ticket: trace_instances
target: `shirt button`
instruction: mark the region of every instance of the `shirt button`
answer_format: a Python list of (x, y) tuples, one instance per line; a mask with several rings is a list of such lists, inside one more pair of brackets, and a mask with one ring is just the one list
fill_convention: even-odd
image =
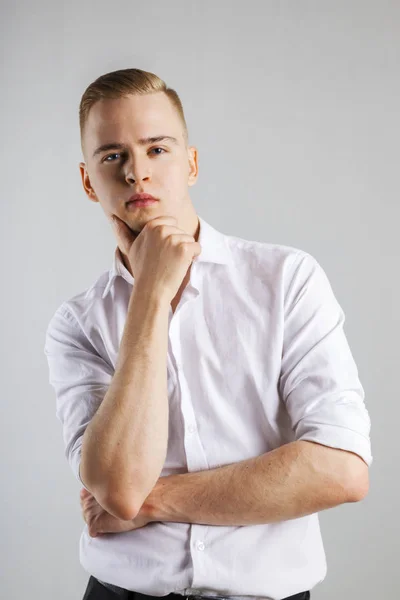
[(199, 541), (197, 543), (197, 549), (201, 551), (203, 551), (205, 547), (203, 542)]
[(191, 434), (192, 433), (196, 430), (196, 426), (192, 424), (188, 426), (188, 430)]

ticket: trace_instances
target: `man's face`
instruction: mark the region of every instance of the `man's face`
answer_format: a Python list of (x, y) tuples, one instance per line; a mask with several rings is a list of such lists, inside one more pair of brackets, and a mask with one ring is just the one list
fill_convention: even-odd
[[(131, 95), (125, 98), (99, 101), (90, 109), (83, 140), (83, 150), (86, 163), (80, 163), (80, 170), (85, 191), (90, 199), (101, 204), (108, 219), (114, 214), (124, 221), (134, 232), (139, 233), (148, 221), (160, 215), (168, 215), (176, 217), (179, 223), (191, 204), (188, 187), (196, 182), (198, 172), (196, 147), (187, 148), (183, 134), (183, 126), (177, 113), (167, 96), (162, 92), (139, 96)], [(126, 203), (134, 193), (149, 193), (160, 201), (148, 206), (128, 209)], [(176, 142), (167, 139), (156, 142), (139, 143), (141, 139), (158, 136), (171, 136)], [(97, 151), (101, 146), (112, 143), (122, 144), (121, 148), (111, 148), (107, 150)]]

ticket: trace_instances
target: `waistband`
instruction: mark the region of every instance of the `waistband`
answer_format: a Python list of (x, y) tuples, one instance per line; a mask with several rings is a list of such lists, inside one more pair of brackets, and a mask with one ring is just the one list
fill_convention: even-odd
[[(110, 589), (115, 593), (123, 600), (128, 600), (134, 595), (135, 600), (180, 600), (231, 600), (230, 596), (212, 596), (190, 595), (186, 595), (175, 593), (171, 593), (165, 596), (157, 597), (134, 591), (133, 592), (120, 587), (98, 580), (101, 584)], [(286, 597), (280, 600), (310, 600), (310, 592), (309, 590)], [(262, 600), (255, 596), (248, 598), (254, 600)]]

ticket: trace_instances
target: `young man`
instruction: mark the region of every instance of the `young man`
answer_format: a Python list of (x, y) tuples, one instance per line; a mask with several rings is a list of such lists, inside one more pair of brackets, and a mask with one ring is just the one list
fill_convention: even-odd
[(80, 563), (91, 574), (84, 598), (133, 597), (133, 591), (143, 596), (194, 596), (301, 600), (310, 597), (310, 590), (325, 577), (327, 571), (317, 512), (348, 502), (360, 501), (368, 493), (368, 467), (372, 462), (369, 418), (356, 366), (343, 330), (344, 314), (319, 263), (304, 251), (287, 246), (246, 240), (220, 233), (196, 213), (188, 192), (199, 176), (197, 149), (189, 144), (183, 109), (176, 92), (155, 75), (138, 69), (128, 69), (102, 75), (86, 89), (79, 106), (83, 162), (79, 165), (87, 198), (100, 204), (110, 222), (117, 242), (113, 264), (90, 288), (61, 304), (47, 328), (45, 351), (49, 363), (50, 381), (56, 392), (58, 417), (62, 423), (67, 457), (77, 479), (82, 483), (81, 504), (86, 525), (80, 540)]

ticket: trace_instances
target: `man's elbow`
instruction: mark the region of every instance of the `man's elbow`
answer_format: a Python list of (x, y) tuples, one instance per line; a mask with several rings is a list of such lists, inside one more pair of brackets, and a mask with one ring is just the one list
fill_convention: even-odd
[(88, 479), (81, 461), (79, 469), (79, 478), (86, 489), (88, 489), (103, 509), (108, 513), (118, 519), (125, 520), (133, 520), (137, 515), (139, 511), (136, 507), (132, 498), (128, 499), (126, 493), (115, 492), (111, 493), (107, 486), (103, 485), (95, 487), (92, 483), (88, 483)]
[(315, 449), (316, 453), (314, 456), (316, 466), (321, 464), (321, 457), (325, 456), (326, 460), (324, 464), (324, 475), (330, 472), (334, 473), (335, 479), (343, 498), (343, 502), (358, 502), (362, 500), (367, 496), (369, 489), (369, 468), (366, 462), (356, 453), (339, 448), (328, 446), (319, 442), (304, 440), (298, 440), (308, 450)]
[(142, 506), (150, 493), (154, 487), (158, 477), (154, 478), (150, 481), (146, 481), (146, 484), (140, 484), (141, 480), (138, 476), (136, 481), (135, 492), (132, 489), (132, 487), (127, 487), (123, 490), (120, 489), (116, 491), (107, 493), (107, 503), (110, 507), (114, 516), (123, 520), (134, 520), (140, 512)]
[(113, 516), (119, 519), (127, 521), (135, 519), (139, 512), (136, 507), (136, 506), (129, 502), (127, 502), (126, 495), (116, 494), (107, 498), (102, 505), (104, 509), (108, 512)]
[(349, 502), (358, 502), (364, 499), (368, 495), (369, 489), (369, 468), (367, 464), (360, 456), (352, 453), (348, 453), (350, 458), (347, 476), (349, 495)]
[(368, 494), (369, 490), (369, 483), (364, 483), (363, 485), (353, 486), (353, 487), (350, 492), (349, 497), (349, 502), (358, 502), (364, 500)]

